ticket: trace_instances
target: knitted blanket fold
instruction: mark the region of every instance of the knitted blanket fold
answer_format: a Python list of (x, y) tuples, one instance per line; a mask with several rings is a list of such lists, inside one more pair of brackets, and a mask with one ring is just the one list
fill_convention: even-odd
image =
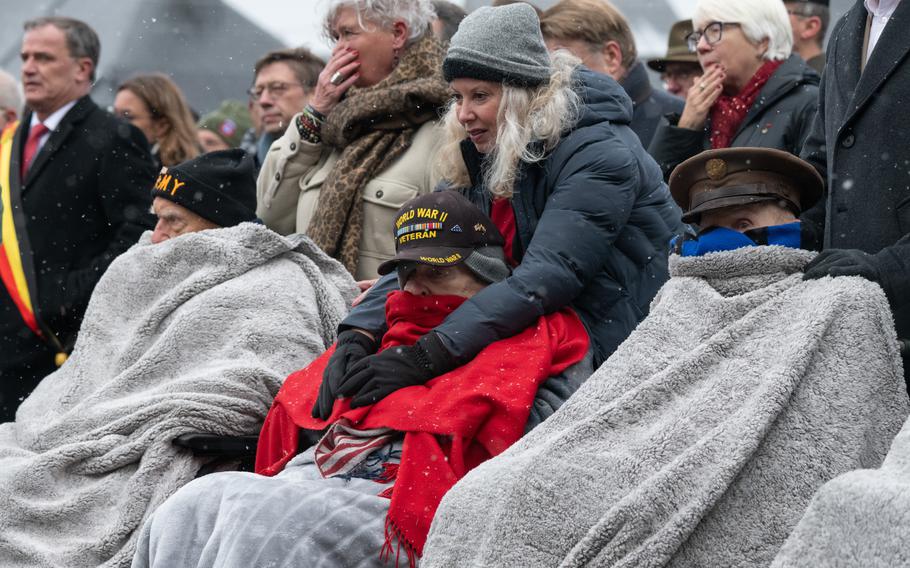
[(606, 566), (627, 567), (674, 566), (768, 566), (814, 494), (825, 481), (854, 468), (878, 466), (909, 411), (895, 333), (886, 297), (878, 285), (856, 277), (803, 281), (799, 272), (813, 253), (775, 246), (763, 246), (688, 258), (670, 257), (671, 279), (657, 294), (648, 317), (558, 412), (504, 453), (473, 470), (444, 496), (425, 545), (421, 568), (452, 566)]
[(128, 566), (135, 549), (135, 531), (156, 506), (193, 477), (204, 462), (172, 444), (174, 437), (188, 433), (247, 435), (256, 433), (286, 373), (310, 362), (330, 344), (356, 290), (352, 277), (304, 236), (282, 237), (261, 225), (245, 223), (235, 227), (199, 232), (152, 245), (149, 233), (111, 264), (94, 291), (72, 357), (56, 372), (44, 379), (19, 409), (16, 422), (0, 425), (0, 563), (5, 568), (24, 566)]
[(822, 486), (816, 494), (796, 528), (787, 540), (772, 564), (773, 568), (817, 568), (840, 567), (869, 568), (891, 568), (910, 565), (910, 550), (907, 545), (910, 540), (910, 421), (908, 421), (894, 440), (881, 468), (852, 471), (837, 477)]
[[(256, 462), (257, 472), (274, 476), (296, 452), (298, 428), (322, 429), (342, 418), (358, 429), (388, 428), (405, 434), (388, 516), (388, 546), (396, 539), (410, 559), (421, 554), (430, 522), (442, 495), (465, 473), (491, 457), (497, 455), (521, 437), (539, 385), (584, 358), (590, 341), (579, 318), (570, 309), (544, 316), (520, 334), (493, 343), (465, 365), (420, 385), (400, 389), (372, 406), (350, 409), (350, 399), (338, 399), (328, 421), (313, 419), (310, 413), (331, 351), (305, 369), (289, 377), (275, 401), (261, 432)], [(389, 330), (383, 337), (382, 348), (412, 344), (460, 305), (466, 298), (447, 296), (416, 296), (400, 291), (390, 294), (386, 304)]]

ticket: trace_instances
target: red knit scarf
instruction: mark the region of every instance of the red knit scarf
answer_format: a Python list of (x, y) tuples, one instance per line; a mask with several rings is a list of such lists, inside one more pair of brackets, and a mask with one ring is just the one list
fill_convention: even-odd
[(752, 77), (745, 87), (736, 95), (730, 96), (722, 94), (715, 102), (711, 109), (711, 126), (712, 130), (710, 140), (712, 149), (729, 147), (735, 135), (763, 87), (783, 61), (766, 61)]
[[(297, 451), (299, 428), (319, 430), (343, 417), (360, 429), (389, 428), (405, 433), (401, 457), (386, 523), (386, 553), (390, 551), (394, 539), (404, 548), (412, 564), (420, 556), (436, 509), (444, 494), (471, 469), (506, 449), (521, 437), (540, 383), (584, 358), (589, 346), (588, 335), (575, 313), (567, 309), (544, 317), (518, 335), (491, 344), (466, 365), (421, 385), (402, 389), (369, 407), (350, 409), (348, 398), (337, 401), (329, 421), (314, 420), (310, 413), (316, 398), (323, 371), (334, 347), (304, 369), (289, 376), (278, 393), (261, 432), (256, 459), (256, 472), (269, 476), (280, 472)], [(404, 292), (391, 293), (386, 304), (389, 331), (384, 335), (381, 349), (403, 344), (408, 346), (440, 323), (465, 300), (454, 296), (417, 296)]]

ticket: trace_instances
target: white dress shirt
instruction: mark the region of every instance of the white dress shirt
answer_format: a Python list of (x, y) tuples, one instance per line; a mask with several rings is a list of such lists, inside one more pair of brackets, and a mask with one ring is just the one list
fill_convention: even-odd
[(39, 139), (35, 154), (36, 156), (49, 138), (51, 134), (57, 127), (67, 113), (78, 101), (78, 98), (66, 104), (51, 114), (43, 121), (39, 120), (36, 113), (32, 113), (29, 130), (36, 125), (43, 122), (44, 126), (48, 129), (48, 132), (42, 135)]
[(872, 18), (870, 29), (867, 49), (864, 63), (867, 63), (885, 27), (899, 4), (901, 0), (865, 0), (864, 4), (866, 9)]

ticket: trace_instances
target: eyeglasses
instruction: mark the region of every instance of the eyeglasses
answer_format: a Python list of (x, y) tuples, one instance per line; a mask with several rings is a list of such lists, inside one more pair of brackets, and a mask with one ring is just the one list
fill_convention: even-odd
[(246, 93), (255, 100), (259, 100), (264, 92), (268, 92), (269, 95), (274, 98), (280, 98), (293, 86), (304, 86), (300, 83), (290, 83), (278, 81), (274, 81), (263, 85), (251, 87)]
[(686, 41), (690, 52), (696, 53), (699, 40), (704, 37), (708, 45), (714, 45), (721, 41), (723, 35), (723, 31), (726, 26), (737, 26), (741, 25), (737, 23), (717, 22), (711, 22), (701, 31), (696, 30), (686, 36)]

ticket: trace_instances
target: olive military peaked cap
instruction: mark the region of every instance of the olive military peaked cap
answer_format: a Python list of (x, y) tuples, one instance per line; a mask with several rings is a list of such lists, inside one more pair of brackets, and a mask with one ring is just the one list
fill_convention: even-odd
[(789, 203), (797, 214), (814, 204), (823, 192), (823, 180), (816, 170), (808, 163), (787, 152), (775, 149), (742, 147), (710, 150), (701, 153), (679, 164), (670, 175), (669, 185), (672, 196), (684, 212), (683, 222), (697, 222), (701, 213), (714, 209), (771, 200), (783, 200)]

